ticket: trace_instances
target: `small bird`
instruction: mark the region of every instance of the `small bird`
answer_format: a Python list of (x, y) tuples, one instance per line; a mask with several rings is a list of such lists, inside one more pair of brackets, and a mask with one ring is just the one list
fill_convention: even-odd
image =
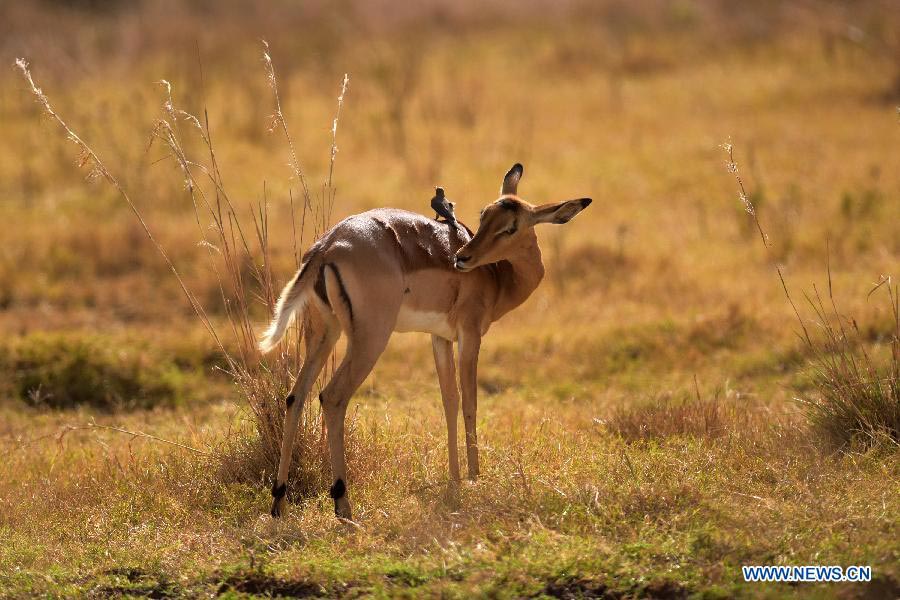
[(454, 212), (454, 208), (455, 204), (445, 197), (445, 190), (441, 187), (435, 187), (435, 195), (431, 201), (431, 207), (436, 211), (436, 219), (442, 217), (449, 223), (455, 225), (456, 223), (456, 218)]

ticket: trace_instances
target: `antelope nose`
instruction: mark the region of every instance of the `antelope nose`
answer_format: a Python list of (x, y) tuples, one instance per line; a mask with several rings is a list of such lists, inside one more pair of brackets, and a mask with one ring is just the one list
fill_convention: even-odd
[(471, 258), (470, 256), (462, 255), (457, 255), (456, 258), (456, 262), (467, 262)]

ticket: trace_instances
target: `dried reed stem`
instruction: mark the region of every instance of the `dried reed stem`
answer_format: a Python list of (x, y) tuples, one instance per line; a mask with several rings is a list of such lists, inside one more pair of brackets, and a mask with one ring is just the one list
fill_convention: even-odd
[(177, 442), (139, 431), (135, 431), (113, 426), (99, 424), (91, 420), (87, 425), (81, 426), (68, 425), (63, 428), (57, 436), (57, 440), (61, 440), (68, 432), (74, 431), (102, 429), (151, 440), (187, 450), (203, 456), (212, 457), (212, 453), (202, 450)]
[(195, 313), (220, 347), (224, 349), (216, 332), (204, 310), (193, 294), (188, 288), (174, 264), (162, 246), (154, 236), (142, 214), (115, 177), (111, 174), (92, 148), (75, 133), (52, 107), (47, 97), (34, 81), (28, 64), (24, 59), (18, 58), (15, 63), (29, 86), (32, 93), (41, 105), (45, 113), (63, 129), (68, 139), (74, 143), (79, 149), (79, 167), (89, 167), (89, 178), (103, 177), (116, 190), (129, 207), (144, 231), (177, 280), (182, 290)]
[(804, 321), (792, 298), (786, 283), (781, 266), (772, 254), (767, 235), (762, 228), (757, 211), (745, 189), (743, 181), (737, 164), (734, 158), (734, 146), (729, 141), (721, 145), (727, 154), (726, 169), (733, 174), (738, 185), (739, 197), (745, 209), (753, 218), (761, 239), (774, 265), (786, 297), (791, 306), (798, 321), (803, 331), (803, 339), (810, 347), (812, 343)]
[(761, 226), (756, 209), (751, 200), (744, 187), (743, 181), (733, 155), (733, 146), (730, 142), (721, 145), (728, 155), (728, 160), (725, 167), (735, 176), (739, 189), (739, 197), (742, 202), (747, 213), (753, 217), (759, 233), (765, 247), (769, 248), (768, 239)]
[[(303, 169), (298, 159), (294, 144), (282, 109), (275, 67), (269, 51), (269, 43), (265, 40), (261, 40), (263, 47), (263, 61), (265, 65), (268, 83), (273, 93), (275, 105), (274, 111), (270, 118), (270, 131), (280, 128), (287, 142), (290, 156), (290, 165), (295, 175), (300, 182), (304, 197), (304, 210), (313, 210), (311, 194)], [(301, 228), (301, 247), (303, 233)], [(318, 230), (314, 233), (318, 235)]]

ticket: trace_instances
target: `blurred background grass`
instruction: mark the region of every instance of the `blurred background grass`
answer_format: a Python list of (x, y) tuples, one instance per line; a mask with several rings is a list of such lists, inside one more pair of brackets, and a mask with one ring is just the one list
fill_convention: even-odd
[[(340, 127), (334, 220), (374, 206), (396, 206), (424, 212), (432, 185), (445, 185), (463, 220), (475, 224), (477, 211), (494, 196), (499, 174), (514, 160), (527, 165), (523, 196), (535, 203), (590, 194), (597, 206), (569, 227), (541, 230), (548, 280), (524, 307), (498, 325), (486, 343), (484, 373), (495, 380), (520, 360), (586, 386), (589, 397), (605, 393), (620, 361), (636, 360), (607, 345), (623, 326), (654, 351), (635, 350), (639, 362), (658, 361), (659, 376), (718, 367), (715, 354), (761, 352), (793, 344), (789, 310), (751, 219), (741, 208), (719, 145), (731, 139), (770, 241), (792, 284), (802, 290), (823, 277), (827, 240), (839, 297), (877, 335), (890, 325), (889, 314), (864, 298), (869, 285), (896, 268), (900, 245), (900, 172), (896, 162), (900, 48), (897, 13), (886, 2), (754, 3), (670, 1), (529, 3), (429, 2), (400, 7), (380, 2), (294, 3), (115, 2), (115, 1), (4, 3), (0, 52), (5, 65), (24, 55), (58, 110), (93, 147), (130, 192), (208, 310), (221, 313), (221, 296), (200, 240), (184, 181), (165, 148), (147, 143), (166, 96), (156, 81), (169, 80), (178, 106), (196, 115), (208, 113), (220, 163), (239, 211), (267, 198), (275, 272), (287, 279), (294, 260), (289, 190), (297, 191), (282, 138), (266, 131), (273, 106), (261, 59), (261, 37), (269, 41), (300, 160), (315, 191), (324, 182), (334, 104), (343, 72), (351, 74), (351, 88)], [(121, 200), (72, 166), (76, 151), (45, 119), (11, 68), (0, 75), (0, 177), (4, 242), (0, 251), (0, 328), (12, 336), (45, 330), (153, 331), (157, 341), (197, 327), (176, 283)], [(419, 336), (400, 336), (373, 378), (393, 381), (392, 357), (416, 357), (427, 380), (428, 351)], [(751, 371), (779, 368), (777, 356), (768, 366), (741, 365)]]

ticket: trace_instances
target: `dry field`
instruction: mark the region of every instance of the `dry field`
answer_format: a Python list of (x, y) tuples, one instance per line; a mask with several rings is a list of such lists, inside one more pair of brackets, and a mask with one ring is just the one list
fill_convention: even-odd
[[(299, 3), (49, 0), (0, 6), (0, 597), (214, 596), (435, 597), (897, 597), (900, 593), (900, 350), (896, 278), (900, 276), (900, 14), (892, 2), (727, 3), (711, 1), (427, 2), (415, 8), (374, 1)], [(478, 416), (482, 478), (463, 485), (458, 506), (447, 499), (446, 430), (427, 334), (397, 334), (350, 406), (348, 456), (355, 526), (335, 520), (317, 403), (308, 402), (287, 516), (275, 522), (268, 514), (283, 391), (300, 358), (289, 343), (286, 355), (262, 359), (249, 346), (270, 315), (272, 294), (292, 275), (297, 257), (328, 224), (371, 207), (393, 206), (429, 214), (434, 184), (444, 185), (462, 221), (474, 227), (510, 164), (526, 166), (519, 194), (535, 203), (590, 196), (595, 202), (571, 224), (539, 230), (547, 277), (528, 302), (493, 326), (481, 345)], [(744, 584), (740, 566), (753, 565), (872, 565), (872, 583)], [(97, 153), (105, 172), (44, 111), (14, 61), (24, 57), (56, 113)], [(132, 202), (202, 311), (201, 319), (126, 201), (103, 175), (110, 174)], [(757, 220), (746, 211), (725, 147), (729, 144)], [(268, 40), (283, 118), (279, 119), (261, 38)], [(350, 78), (337, 126), (335, 159), (332, 125), (345, 72)]]

